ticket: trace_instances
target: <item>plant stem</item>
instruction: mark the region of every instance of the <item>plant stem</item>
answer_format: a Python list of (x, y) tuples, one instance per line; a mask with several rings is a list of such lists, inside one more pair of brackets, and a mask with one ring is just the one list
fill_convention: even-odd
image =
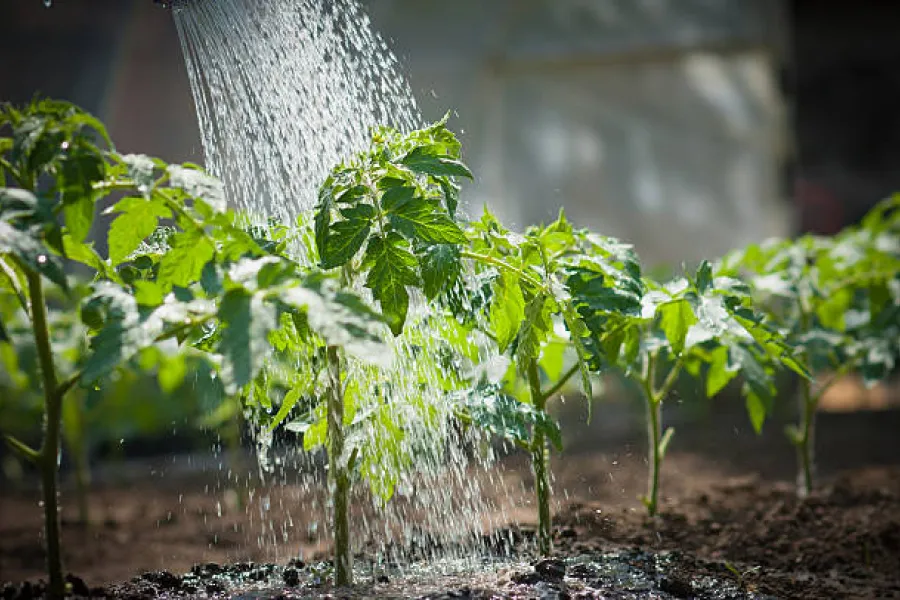
[[(551, 491), (549, 481), (549, 449), (543, 431), (535, 429), (531, 445), (532, 465), (534, 471), (538, 510), (538, 550), (542, 556), (548, 556), (552, 550), (552, 542), (550, 502)], [(542, 394), (540, 384), (537, 361), (531, 360), (528, 365), (527, 370), (529, 385), (533, 404), (536, 410), (544, 411), (546, 406), (546, 396)]]
[(648, 429), (649, 463), (648, 495), (645, 502), (647, 507), (648, 513), (651, 517), (656, 516), (658, 509), (658, 501), (661, 458), (660, 446), (661, 438), (660, 426), (661, 414), (661, 403), (647, 397)]
[(55, 600), (64, 598), (65, 593), (65, 583), (63, 578), (60, 545), (60, 533), (57, 492), (58, 457), (60, 450), (60, 441), (62, 397), (57, 391), (57, 380), (50, 342), (44, 293), (40, 274), (28, 271), (27, 275), (34, 336), (42, 374), (45, 403), (44, 435), (37, 463), (41, 473), (48, 574), (49, 582), (48, 592), (51, 599)]
[(644, 364), (641, 375), (637, 380), (642, 390), (647, 410), (647, 434), (649, 474), (648, 479), (648, 494), (642, 499), (651, 517), (656, 515), (658, 507), (659, 475), (661, 458), (660, 453), (660, 405), (657, 394), (654, 390), (656, 355), (652, 354), (645, 356)]
[(346, 586), (353, 584), (352, 569), (352, 559), (350, 543), (349, 504), (350, 479), (347, 465), (343, 464), (344, 446), (344, 396), (341, 383), (341, 359), (339, 348), (330, 345), (327, 349), (327, 359), (330, 382), (327, 403), (327, 424), (330, 486), (332, 494), (333, 514), (335, 586)]
[(545, 400), (550, 398), (562, 389), (562, 388), (580, 368), (580, 365), (577, 361), (568, 371), (564, 373), (556, 383), (547, 390), (539, 395)]
[(811, 382), (804, 377), (800, 382), (801, 386), (799, 399), (800, 425), (799, 430), (800, 434), (796, 441), (796, 445), (798, 461), (797, 493), (800, 498), (805, 498), (812, 492), (814, 481), (814, 439), (816, 410), (819, 398), (811, 393)]
[(487, 255), (476, 253), (470, 251), (462, 250), (459, 255), (463, 258), (468, 258), (477, 262), (494, 266), (508, 271), (514, 273), (530, 284), (538, 288), (546, 291), (548, 289), (539, 278), (530, 274), (523, 270), (508, 264), (497, 258)]

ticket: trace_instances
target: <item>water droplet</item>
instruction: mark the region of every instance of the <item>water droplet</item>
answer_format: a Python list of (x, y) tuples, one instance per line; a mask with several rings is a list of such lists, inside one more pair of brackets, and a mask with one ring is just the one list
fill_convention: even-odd
[(52, 5), (52, 0), (43, 0), (43, 4), (46, 8), (50, 8)]

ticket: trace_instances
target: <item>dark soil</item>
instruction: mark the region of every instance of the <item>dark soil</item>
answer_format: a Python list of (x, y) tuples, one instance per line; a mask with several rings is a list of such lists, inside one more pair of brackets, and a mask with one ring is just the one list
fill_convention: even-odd
[[(350, 597), (593, 598), (900, 598), (900, 414), (896, 411), (824, 416), (819, 422), (821, 490), (799, 501), (787, 480), (792, 471), (793, 455), (774, 423), (761, 439), (748, 433), (744, 420), (719, 415), (729, 423), (681, 424), (663, 471), (663, 513), (652, 521), (645, 516), (636, 497), (643, 491), (646, 475), (639, 434), (621, 437), (588, 431), (572, 438), (568, 453), (554, 458), (556, 555), (560, 562), (535, 563), (528, 552), (531, 478), (520, 456), (505, 460), (508, 489), (524, 488), (524, 498), (508, 500), (507, 514), (524, 525), (507, 531), (515, 540), (510, 557), (478, 557), (449, 575), (434, 573), (434, 565), (415, 563), (402, 573), (385, 567), (372, 568), (361, 555), (359, 585), (351, 591), (328, 588), (327, 545), (309, 525), (323, 517), (307, 511), (299, 490), (279, 485), (263, 486), (241, 507), (214, 473), (187, 478), (144, 466), (145, 480), (99, 486), (92, 491), (93, 524), (86, 530), (72, 522), (75, 512), (69, 489), (63, 495), (65, 565), (72, 573), (72, 592), (99, 597), (130, 598), (192, 597), (241, 598)], [(43, 572), (39, 509), (34, 491), (4, 492), (0, 497), (0, 581), (39, 581)], [(4, 587), (0, 598), (38, 598), (41, 584), (17, 584)], [(288, 520), (293, 524), (289, 543), (268, 543)]]

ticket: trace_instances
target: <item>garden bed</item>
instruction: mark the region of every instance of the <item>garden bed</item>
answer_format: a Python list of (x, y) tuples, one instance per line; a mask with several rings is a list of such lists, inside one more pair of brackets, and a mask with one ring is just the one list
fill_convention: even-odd
[[(660, 518), (649, 522), (636, 498), (645, 484), (646, 468), (637, 438), (602, 440), (591, 449), (573, 438), (573, 451), (556, 458), (556, 554), (568, 561), (564, 581), (555, 580), (552, 567), (534, 571), (527, 553), (468, 568), (466, 577), (409, 570), (405, 577), (380, 571), (361, 576), (353, 595), (419, 596), (457, 594), (538, 597), (544, 594), (603, 594), (607, 597), (670, 597), (738, 597), (750, 593), (780, 598), (900, 598), (900, 467), (889, 463), (898, 456), (898, 411), (887, 412), (821, 416), (822, 441), (820, 469), (825, 478), (822, 490), (803, 501), (796, 500), (792, 486), (786, 481), (792, 450), (773, 423), (761, 440), (738, 421), (732, 428), (683, 424), (664, 469), (665, 500)], [(243, 590), (244, 597), (320, 596), (330, 588), (312, 585), (319, 579), (314, 564), (328, 548), (312, 535), (303, 540), (306, 524), (322, 516), (302, 512), (297, 488), (275, 484), (260, 488), (246, 509), (231, 508), (214, 471), (206, 477), (166, 476), (160, 466), (144, 466), (133, 474), (145, 480), (127, 485), (106, 484), (91, 495), (96, 524), (86, 532), (64, 519), (66, 566), (71, 572), (115, 597), (192, 594), (228, 596), (225, 589)], [(4, 580), (37, 580), (42, 576), (41, 516), (33, 493), (0, 498), (0, 571)], [(513, 506), (529, 500), (531, 477), (519, 457), (505, 460), (505, 475), (512, 490), (524, 483), (523, 497), (507, 499)], [(278, 528), (289, 514), (294, 523), (290, 544), (258, 543), (271, 537), (270, 521)], [(307, 565), (286, 575), (296, 586), (285, 585), (284, 565), (302, 548)], [(123, 583), (142, 571), (189, 573), (194, 564), (232, 565), (199, 569), (190, 577), (153, 574)], [(508, 514), (526, 524), (535, 517), (529, 506), (513, 507)], [(63, 517), (73, 518), (75, 510), (63, 497)], [(260, 499), (267, 498), (271, 510), (261, 520)], [(518, 538), (528, 539), (530, 529), (523, 525)], [(247, 595), (262, 587), (262, 596)]]

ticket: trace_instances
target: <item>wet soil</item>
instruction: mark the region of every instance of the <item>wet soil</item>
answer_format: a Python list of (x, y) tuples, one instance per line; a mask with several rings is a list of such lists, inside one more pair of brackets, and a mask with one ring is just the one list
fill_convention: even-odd
[[(597, 436), (597, 429), (612, 428), (618, 433), (628, 429), (602, 421), (572, 436), (566, 453), (554, 457), (556, 563), (536, 563), (529, 550), (532, 482), (522, 456), (504, 460), (506, 487), (523, 490), (521, 498), (505, 498), (508, 517), (522, 524), (507, 530), (514, 540), (510, 556), (473, 556), (471, 564), (456, 567), (416, 563), (403, 570), (367, 567), (365, 555), (357, 588), (338, 591), (327, 587), (327, 541), (320, 537), (321, 514), (304, 504), (301, 491), (286, 485), (261, 486), (241, 504), (214, 469), (184, 477), (157, 465), (135, 467), (127, 484), (108, 482), (91, 490), (92, 524), (86, 529), (76, 524), (70, 489), (63, 492), (65, 565), (73, 574), (73, 592), (118, 598), (201, 597), (230, 598), (358, 597), (643, 598), (900, 598), (900, 411), (821, 416), (819, 426), (821, 488), (809, 498), (798, 500), (790, 483), (793, 455), (775, 422), (760, 439), (750, 433), (744, 418), (721, 414), (679, 426), (663, 471), (663, 512), (656, 520), (646, 518), (637, 499), (645, 484), (646, 470), (639, 433)], [(39, 507), (33, 489), (0, 493), (0, 581), (39, 581), (43, 570)], [(4, 587), (0, 598), (31, 598), (40, 595), (40, 585)]]

